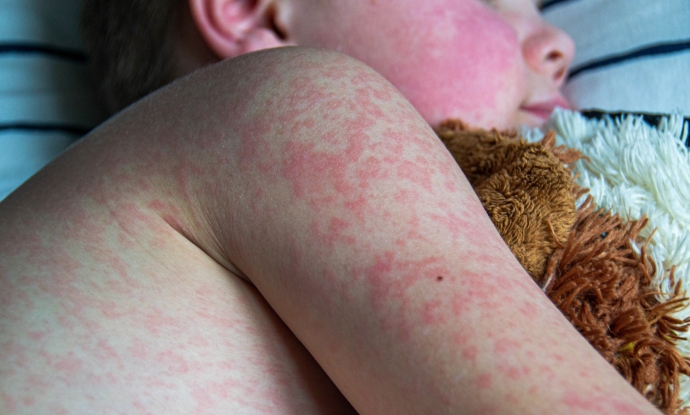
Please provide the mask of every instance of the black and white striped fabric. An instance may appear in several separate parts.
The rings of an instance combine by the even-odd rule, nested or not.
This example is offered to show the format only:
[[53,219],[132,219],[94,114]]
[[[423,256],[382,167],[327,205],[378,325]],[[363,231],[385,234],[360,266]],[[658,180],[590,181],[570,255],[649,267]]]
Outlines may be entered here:
[[82,40],[79,35],[78,22],[81,0],[0,0],[0,200],[75,141],[104,119],[104,114],[87,79],[86,58]]
[[564,90],[566,97],[579,109],[595,108],[612,111],[690,114],[690,0],[544,0],[541,10],[548,21],[569,33],[575,41],[577,49],[567,84]]
[[[0,200],[87,131],[102,121],[105,115],[87,81],[86,60],[78,29],[78,18],[81,0],[0,0]],[[608,111],[621,111],[690,114],[690,0],[544,0],[542,9],[546,19],[570,33],[578,48],[565,91],[566,96],[579,108],[596,108]]]

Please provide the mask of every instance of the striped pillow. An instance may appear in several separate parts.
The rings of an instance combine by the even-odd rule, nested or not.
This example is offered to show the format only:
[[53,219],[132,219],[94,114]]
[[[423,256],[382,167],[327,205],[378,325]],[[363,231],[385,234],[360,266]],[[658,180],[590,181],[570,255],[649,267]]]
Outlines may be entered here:
[[0,200],[71,144],[104,119],[105,114],[97,102],[95,91],[89,86],[83,42],[79,36],[78,21],[82,0],[4,0],[0,5]]
[[616,111],[690,114],[690,13],[690,0],[544,0],[542,7],[543,16],[553,24],[563,29],[573,37],[577,50],[568,81],[564,90],[566,97],[578,108],[596,108],[608,111]]

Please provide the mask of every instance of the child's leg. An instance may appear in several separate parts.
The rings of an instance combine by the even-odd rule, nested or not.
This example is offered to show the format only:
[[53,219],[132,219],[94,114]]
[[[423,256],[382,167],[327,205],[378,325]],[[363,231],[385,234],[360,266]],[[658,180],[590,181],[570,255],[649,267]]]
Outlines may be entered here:
[[[567,414],[657,413],[571,327],[530,279],[503,244],[457,166],[421,118],[391,86],[368,68],[344,56],[312,50],[284,49],[245,56],[199,72],[121,115],[72,151],[0,207],[2,282],[7,289],[0,311],[0,344],[9,351],[0,358],[0,372],[12,374],[12,383],[0,379],[0,394],[7,407],[16,384],[28,389],[43,374],[59,381],[45,386],[44,396],[70,390],[70,381],[84,388],[133,393],[128,383],[157,379],[149,374],[168,368],[166,384],[148,383],[160,400],[151,403],[155,412],[168,403],[159,390],[179,391],[189,384],[188,367],[170,367],[179,352],[187,363],[203,349],[212,365],[194,367],[197,377],[226,373],[227,384],[217,389],[250,394],[253,388],[231,381],[267,379],[270,384],[249,397],[323,396],[307,386],[319,372],[294,370],[304,359],[290,336],[282,332],[255,296],[226,270],[244,274],[306,347],[360,413]],[[88,381],[96,376],[95,361],[106,365],[115,382],[119,363],[129,379],[110,388]],[[161,345],[162,354],[146,372],[130,366],[146,361],[144,350]],[[36,304],[39,299],[50,306],[48,314]],[[296,387],[286,377],[302,379]],[[61,174],[61,183],[48,176]],[[318,391],[335,400],[329,390]]]

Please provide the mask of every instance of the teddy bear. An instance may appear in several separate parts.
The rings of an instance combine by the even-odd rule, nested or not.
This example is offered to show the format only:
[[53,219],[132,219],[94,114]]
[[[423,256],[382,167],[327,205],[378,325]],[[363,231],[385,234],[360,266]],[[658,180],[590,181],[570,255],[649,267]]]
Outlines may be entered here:
[[645,253],[644,244],[640,254],[634,251],[630,241],[639,240],[638,235],[647,220],[625,221],[610,212],[597,208],[590,196],[577,208],[576,201],[588,191],[576,185],[569,166],[581,157],[578,151],[556,146],[553,131],[539,142],[529,143],[514,132],[489,131],[469,128],[459,120],[449,120],[436,129],[436,133],[456,160],[500,234],[520,263],[551,300],[600,354],[644,396],[666,414],[690,413],[679,401],[680,375],[690,375],[690,360],[674,347],[690,323],[673,317],[673,313],[687,305],[688,301],[678,282],[673,295],[661,299],[652,283],[656,265]]

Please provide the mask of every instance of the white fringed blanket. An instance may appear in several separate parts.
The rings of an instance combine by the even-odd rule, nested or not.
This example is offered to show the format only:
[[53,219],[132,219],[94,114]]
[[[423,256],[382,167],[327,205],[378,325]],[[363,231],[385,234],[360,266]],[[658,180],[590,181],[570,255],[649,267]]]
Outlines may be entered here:
[[[565,110],[556,110],[545,127],[557,132],[557,144],[579,150],[585,158],[576,162],[573,169],[579,185],[588,189],[596,204],[600,207],[611,210],[625,220],[637,220],[644,216],[649,218],[648,225],[640,232],[640,237],[646,239],[651,235],[646,247],[647,254],[653,259],[657,266],[655,281],[662,293],[672,293],[674,285],[670,272],[674,269],[674,278],[683,282],[684,287],[690,287],[690,152],[687,147],[689,123],[678,115],[660,117],[658,125],[653,126],[644,121],[643,117],[630,115],[617,118],[604,117],[600,120],[586,118],[579,113]],[[684,406],[690,404],[690,378],[682,377],[680,396]],[[540,130],[523,130],[523,135],[531,141],[538,141],[544,136]],[[678,347],[685,356],[690,356],[690,339],[678,342]],[[690,317],[690,307],[678,312],[675,317],[682,319]],[[641,247],[633,241],[638,253]]]

